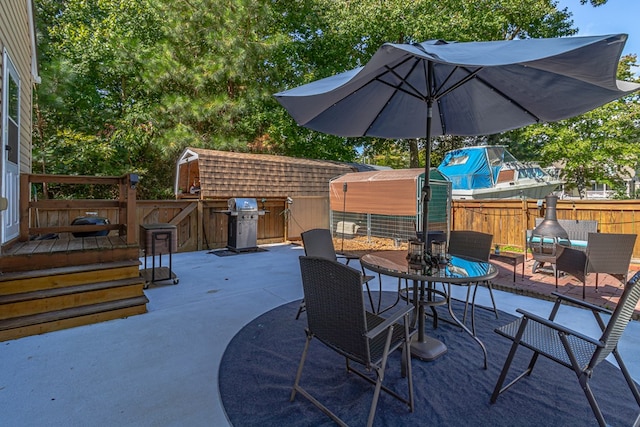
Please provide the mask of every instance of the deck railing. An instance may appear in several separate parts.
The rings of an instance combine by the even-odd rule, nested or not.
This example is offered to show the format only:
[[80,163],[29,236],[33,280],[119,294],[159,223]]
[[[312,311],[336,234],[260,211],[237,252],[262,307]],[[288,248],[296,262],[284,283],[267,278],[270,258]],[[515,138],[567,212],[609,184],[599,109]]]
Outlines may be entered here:
[[[117,230],[118,234],[129,244],[135,244],[137,240],[136,227],[136,193],[137,175],[129,174],[120,177],[108,176],[104,177],[90,176],[30,174],[21,174],[20,213],[20,224],[19,241],[27,241],[32,236],[51,233],[92,232],[107,230]],[[49,184],[51,183],[78,185],[111,185],[117,187],[118,199],[43,199],[39,200],[31,195],[32,184]],[[71,219],[90,211],[101,215],[101,211],[108,212],[109,224],[83,225],[71,225]],[[44,226],[40,226],[40,211],[52,212],[51,216]]]

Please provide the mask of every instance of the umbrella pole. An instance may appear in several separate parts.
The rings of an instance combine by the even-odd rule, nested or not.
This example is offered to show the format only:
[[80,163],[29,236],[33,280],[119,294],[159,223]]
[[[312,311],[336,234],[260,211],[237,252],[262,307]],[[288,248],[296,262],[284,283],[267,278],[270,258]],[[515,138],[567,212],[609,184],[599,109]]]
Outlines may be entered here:
[[422,192],[423,215],[422,222],[422,226],[424,249],[424,258],[430,265],[430,259],[431,250],[427,247],[428,239],[428,206],[431,199],[430,174],[431,140],[432,115],[433,99],[432,89],[434,86],[434,77],[433,62],[429,61],[427,64],[427,111],[425,153],[425,177]]
[[422,225],[424,249],[424,258],[431,267],[431,251],[428,247],[428,206],[431,199],[430,174],[431,140],[432,112],[433,102],[432,88],[434,87],[433,81],[434,77],[433,68],[433,64],[430,60],[427,64],[427,107],[425,161],[425,176],[422,194],[423,212]]

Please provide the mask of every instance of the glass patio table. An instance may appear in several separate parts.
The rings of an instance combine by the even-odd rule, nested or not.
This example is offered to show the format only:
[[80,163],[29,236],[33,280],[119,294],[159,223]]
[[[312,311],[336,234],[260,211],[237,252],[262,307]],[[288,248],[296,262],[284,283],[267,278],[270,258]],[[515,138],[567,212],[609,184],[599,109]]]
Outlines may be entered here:
[[[425,268],[409,262],[406,251],[381,251],[364,255],[360,259],[361,265],[365,268],[383,275],[405,279],[413,281],[413,298],[409,298],[414,302],[414,321],[418,329],[417,340],[412,343],[411,351],[413,356],[426,361],[434,360],[446,352],[446,346],[440,341],[425,334],[425,306],[431,307],[435,315],[435,305],[447,305],[449,314],[455,323],[470,335],[482,349],[484,357],[484,368],[487,369],[487,353],[486,348],[480,339],[455,316],[451,303],[451,284],[457,284],[464,285],[491,280],[498,275],[498,268],[489,262],[467,258],[447,255],[447,263],[441,263],[437,269],[427,272]],[[434,287],[434,283],[443,283],[447,288],[447,292],[438,291]]]

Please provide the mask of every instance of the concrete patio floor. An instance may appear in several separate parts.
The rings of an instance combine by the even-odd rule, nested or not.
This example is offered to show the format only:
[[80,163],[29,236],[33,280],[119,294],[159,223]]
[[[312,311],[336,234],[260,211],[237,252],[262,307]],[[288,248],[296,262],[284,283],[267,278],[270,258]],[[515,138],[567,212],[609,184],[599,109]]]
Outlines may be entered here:
[[[173,268],[180,280],[178,285],[160,283],[151,285],[146,291],[149,301],[147,314],[0,343],[0,426],[229,426],[218,392],[218,368],[227,344],[242,327],[259,315],[282,304],[302,298],[298,258],[304,251],[297,245],[283,244],[262,247],[267,251],[220,257],[205,251],[177,254],[173,256]],[[498,264],[502,272],[494,282],[497,288],[512,289],[524,294],[530,294],[541,285],[539,293],[555,290],[554,284],[539,285],[546,277],[531,276],[530,260],[525,268],[525,280],[521,279],[519,266],[516,284],[512,283],[512,266]],[[513,314],[520,307],[545,316],[549,313],[552,302],[496,289],[495,294],[499,310]],[[634,320],[625,331],[619,349],[634,378],[640,382],[640,322]],[[558,319],[570,327],[593,336],[600,336],[591,312],[566,306]],[[565,277],[561,281],[566,292],[581,292],[578,282]],[[383,290],[396,291],[396,279],[383,280]],[[487,289],[479,289],[478,303],[489,305]],[[616,295],[609,297],[602,290],[594,297],[613,302]],[[601,288],[618,286],[601,276]],[[503,359],[506,355],[490,354]]]

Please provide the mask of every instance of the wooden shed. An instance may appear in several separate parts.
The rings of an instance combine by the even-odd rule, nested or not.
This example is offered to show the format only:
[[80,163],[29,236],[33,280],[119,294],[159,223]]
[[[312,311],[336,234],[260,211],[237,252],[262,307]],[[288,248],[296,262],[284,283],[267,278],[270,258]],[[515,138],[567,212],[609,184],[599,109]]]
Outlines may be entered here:
[[[269,210],[268,214],[261,217],[258,226],[259,240],[266,241],[267,236],[284,235],[284,239],[299,240],[300,233],[310,228],[329,227],[329,181],[337,176],[356,171],[356,166],[341,163],[271,155],[228,152],[195,148],[186,148],[178,160],[175,183],[175,194],[177,199],[196,199],[204,201],[218,201],[217,205],[226,206],[226,199],[238,197],[257,199],[261,209]],[[224,226],[226,218],[219,214],[209,218],[210,236],[225,235]]]

